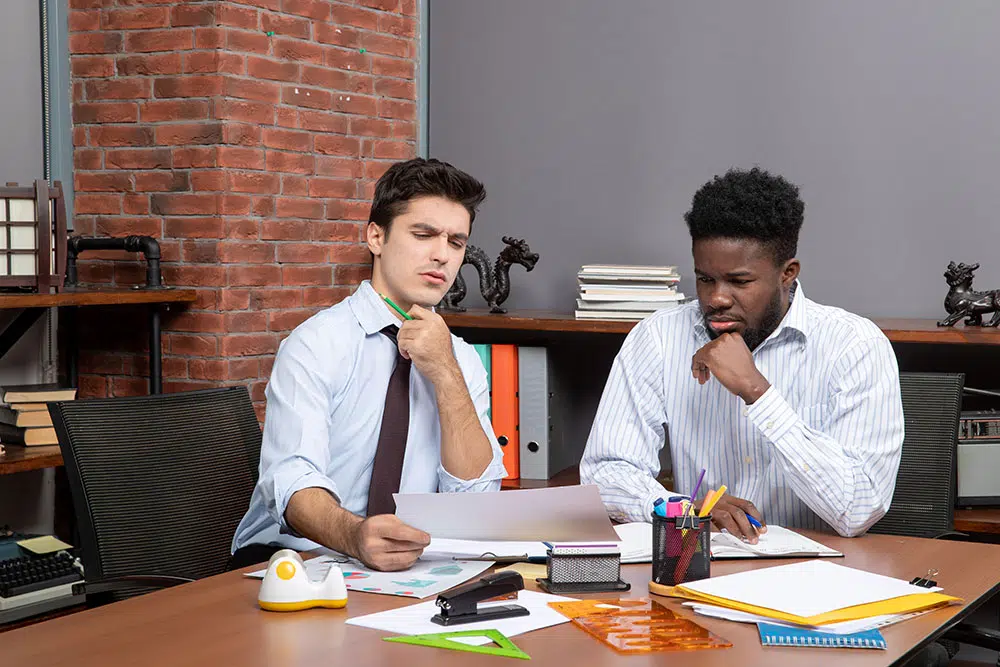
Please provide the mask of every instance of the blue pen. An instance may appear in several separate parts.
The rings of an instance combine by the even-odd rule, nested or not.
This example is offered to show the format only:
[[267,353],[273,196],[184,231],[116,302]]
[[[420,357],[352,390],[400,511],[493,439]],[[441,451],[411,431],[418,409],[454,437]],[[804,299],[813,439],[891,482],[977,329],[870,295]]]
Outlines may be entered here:
[[762,527],[762,524],[752,516],[749,514],[745,514],[750,524],[755,527],[759,532]]

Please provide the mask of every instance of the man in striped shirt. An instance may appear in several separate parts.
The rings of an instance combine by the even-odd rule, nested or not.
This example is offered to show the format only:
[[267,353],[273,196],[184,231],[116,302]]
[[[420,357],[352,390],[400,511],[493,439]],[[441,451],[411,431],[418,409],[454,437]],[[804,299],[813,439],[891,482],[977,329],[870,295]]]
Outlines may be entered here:
[[846,537],[862,534],[884,515],[891,502],[901,453],[903,418],[896,358],[887,337],[868,319],[808,300],[799,281],[800,263],[795,257],[804,208],[795,185],[756,167],[749,171],[732,170],[702,186],[685,218],[692,236],[698,301],[655,313],[632,329],[615,360],[580,464],[581,482],[598,484],[611,517],[626,521],[649,521],[656,500],[673,494],[657,482],[660,448],[669,441],[676,493],[691,494],[702,468],[707,471],[698,496],[725,483],[729,490],[712,512],[715,525],[755,543],[758,533],[746,516],[781,526],[833,530]]

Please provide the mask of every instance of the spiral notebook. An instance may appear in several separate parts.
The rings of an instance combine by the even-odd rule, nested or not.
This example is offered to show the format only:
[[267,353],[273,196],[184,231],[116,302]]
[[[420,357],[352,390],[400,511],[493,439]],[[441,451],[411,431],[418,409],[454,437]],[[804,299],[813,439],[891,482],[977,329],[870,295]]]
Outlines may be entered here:
[[780,625],[760,622],[757,624],[762,646],[795,646],[806,647],[887,649],[886,641],[878,629],[872,629],[849,634],[838,634],[826,633],[803,628],[796,628]]

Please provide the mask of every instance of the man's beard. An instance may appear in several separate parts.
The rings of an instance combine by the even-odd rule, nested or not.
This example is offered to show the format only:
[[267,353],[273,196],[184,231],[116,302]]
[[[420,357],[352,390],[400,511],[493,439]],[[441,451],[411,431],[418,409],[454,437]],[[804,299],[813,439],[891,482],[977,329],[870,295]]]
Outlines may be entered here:
[[[748,348],[752,351],[767,339],[783,319],[781,289],[776,290],[763,315],[759,327],[751,327],[748,323],[741,335]],[[718,338],[721,334],[716,332],[711,326],[708,317],[717,313],[711,312],[703,315],[705,327],[712,339]]]

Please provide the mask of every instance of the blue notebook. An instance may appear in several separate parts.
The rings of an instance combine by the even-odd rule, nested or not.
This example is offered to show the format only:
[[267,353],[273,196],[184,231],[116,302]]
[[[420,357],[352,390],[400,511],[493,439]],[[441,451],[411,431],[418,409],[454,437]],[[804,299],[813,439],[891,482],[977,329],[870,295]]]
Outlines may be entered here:
[[884,638],[878,628],[849,634],[838,634],[826,633],[804,628],[795,628],[759,622],[757,624],[763,646],[789,646],[847,648],[887,649],[887,645]]

